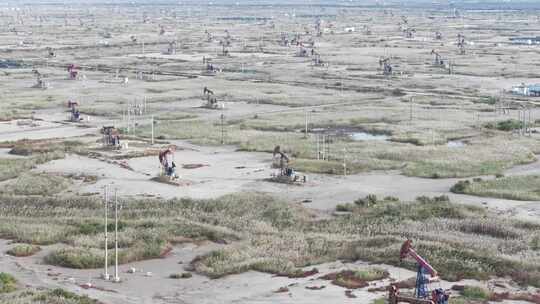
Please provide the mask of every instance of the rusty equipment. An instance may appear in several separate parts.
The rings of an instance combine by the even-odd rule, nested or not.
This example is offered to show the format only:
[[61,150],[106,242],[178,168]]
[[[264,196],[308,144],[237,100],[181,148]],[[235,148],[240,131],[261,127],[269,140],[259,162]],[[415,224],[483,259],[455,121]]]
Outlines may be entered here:
[[217,99],[214,95],[214,92],[206,87],[204,87],[203,92],[203,100],[207,101],[206,102],[203,106],[203,107],[211,109],[216,109],[218,108],[218,104]]
[[418,304],[448,304],[450,295],[446,291],[441,288],[437,288],[430,292],[428,289],[428,284],[439,280],[437,271],[423,258],[413,249],[412,240],[406,240],[403,244],[400,251],[400,261],[410,257],[417,261],[418,268],[414,296],[404,296],[399,293],[399,290],[396,285],[391,285],[389,289],[389,304],[405,303]]
[[288,184],[295,184],[304,183],[307,181],[307,177],[304,175],[298,175],[293,168],[292,169],[289,165],[290,160],[287,154],[282,151],[279,145],[274,148],[273,152],[273,156],[274,162],[273,166],[279,168],[279,174],[273,174],[269,180],[273,182],[283,183]]
[[79,71],[80,67],[74,64],[70,64],[67,69],[67,70],[69,74],[69,79],[72,80],[77,80],[79,75]]
[[433,49],[431,52],[431,54],[435,56],[434,59],[434,65],[437,66],[443,66],[445,65],[444,61],[439,53]]
[[461,55],[465,55],[466,53],[465,44],[466,44],[465,40],[465,36],[463,34],[459,33],[457,37],[458,38],[457,45],[459,49],[459,54]]
[[380,58],[379,60],[379,64],[383,69],[383,75],[388,76],[392,75],[393,71],[393,68],[390,63],[390,58],[386,57],[388,58]]
[[103,143],[105,147],[121,148],[120,147],[120,134],[118,130],[113,126],[103,126],[101,130],[101,134],[103,135]]

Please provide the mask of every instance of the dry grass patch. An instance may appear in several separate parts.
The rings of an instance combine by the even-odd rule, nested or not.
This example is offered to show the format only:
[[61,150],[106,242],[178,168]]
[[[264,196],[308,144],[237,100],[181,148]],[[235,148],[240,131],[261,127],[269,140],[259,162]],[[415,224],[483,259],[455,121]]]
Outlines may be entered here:
[[[512,221],[490,213],[483,209],[449,202],[446,197],[435,198],[421,197],[416,202],[404,203],[389,199],[374,201],[373,197],[361,199],[349,215],[316,221],[313,213],[299,205],[291,205],[262,194],[242,193],[209,200],[177,199],[167,201],[154,199],[137,200],[133,199],[123,200],[122,221],[119,236],[123,262],[159,257],[167,252],[167,244],[181,238],[200,240],[212,240],[226,245],[194,260],[191,264],[195,271],[213,278],[251,270],[293,276],[306,267],[339,259],[358,260],[401,266],[414,270],[416,265],[410,261],[400,263],[397,258],[403,238],[408,237],[414,240],[417,251],[428,259],[446,280],[457,280],[466,278],[485,279],[491,276],[509,276],[521,284],[538,285],[540,274],[540,252],[537,246],[540,226],[533,223]],[[0,235],[27,243],[66,243],[66,247],[54,251],[45,259],[48,263],[78,268],[101,267],[103,261],[101,204],[99,200],[87,197],[49,198],[0,197],[0,209],[3,219],[0,225]]]
[[[540,149],[540,145],[533,140],[527,139],[516,139],[504,134],[490,134],[470,140],[464,147],[454,148],[446,146],[447,137],[441,138],[433,145],[416,145],[408,143],[377,141],[352,141],[347,138],[335,138],[329,143],[331,151],[327,162],[317,160],[317,144],[314,135],[307,138],[302,134],[280,124],[270,125],[266,122],[260,122],[256,125],[247,126],[244,122],[228,122],[225,126],[225,143],[236,145],[243,151],[271,152],[277,144],[292,157],[297,170],[305,172],[337,174],[343,174],[343,158],[345,157],[349,173],[376,170],[401,169],[405,175],[432,178],[465,177],[500,173],[513,166],[532,162],[536,160],[535,153]],[[156,126],[154,133],[166,139],[172,138],[189,140],[197,144],[208,145],[221,145],[221,127],[218,121],[213,123],[200,121],[164,121]],[[395,138],[407,141],[424,140],[417,136],[408,137],[398,131],[391,130]],[[138,129],[139,136],[150,137],[150,126],[144,126]]]
[[44,289],[39,290],[28,288],[23,291],[4,295],[0,295],[0,303],[27,304],[102,304],[99,301],[92,299],[87,296],[80,296],[74,293],[62,289],[42,290]]
[[460,181],[450,189],[452,192],[479,196],[486,197],[490,197],[514,200],[535,201],[540,201],[540,175],[525,175],[523,176],[517,176],[503,177],[490,180],[475,179],[471,181],[468,180]]
[[47,196],[59,193],[69,188],[72,184],[71,180],[62,176],[54,175],[43,173],[28,172],[22,174],[14,180],[7,183],[2,190],[5,194],[16,195],[40,195]]
[[331,280],[334,285],[340,286],[349,289],[356,289],[366,287],[370,284],[368,282],[381,280],[389,277],[389,274],[386,270],[378,268],[367,268],[369,269],[355,270],[345,270],[338,272],[325,275],[321,279],[327,280]]
[[17,177],[23,173],[28,171],[40,164],[48,162],[52,160],[59,159],[64,157],[64,152],[52,152],[50,153],[44,153],[40,154],[27,158],[20,159],[4,158],[0,158],[0,181],[3,181]]
[[26,257],[31,256],[35,254],[41,250],[42,249],[38,246],[29,244],[18,244],[12,248],[7,251],[6,253],[12,256],[19,257]]

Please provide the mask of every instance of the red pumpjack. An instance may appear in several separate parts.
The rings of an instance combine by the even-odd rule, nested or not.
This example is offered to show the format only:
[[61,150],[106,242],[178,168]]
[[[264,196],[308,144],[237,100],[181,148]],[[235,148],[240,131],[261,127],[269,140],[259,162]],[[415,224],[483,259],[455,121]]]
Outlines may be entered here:
[[[408,257],[415,259],[418,265],[418,270],[417,274],[415,292],[414,296],[405,296],[400,294],[398,287],[394,284],[391,285],[389,289],[389,304],[405,303],[418,304],[448,304],[449,296],[442,288],[435,289],[430,293],[428,290],[428,283],[439,281],[439,277],[437,271],[423,258],[413,249],[411,240],[406,240],[402,246],[400,252],[400,262]],[[429,279],[426,275],[427,272],[430,276]]]

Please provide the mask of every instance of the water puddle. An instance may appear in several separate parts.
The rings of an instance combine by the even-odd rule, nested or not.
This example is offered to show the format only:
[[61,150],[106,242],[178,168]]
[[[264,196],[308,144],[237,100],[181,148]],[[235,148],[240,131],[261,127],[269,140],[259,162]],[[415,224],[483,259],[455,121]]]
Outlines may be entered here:
[[461,148],[466,146],[466,145],[463,141],[459,140],[452,140],[447,142],[447,147],[450,148]]
[[365,132],[355,132],[350,134],[349,133],[350,138],[355,141],[385,141],[389,140],[390,137],[388,135],[380,134],[373,134]]
[[11,151],[11,148],[0,148],[0,158],[7,158],[12,159],[21,158],[25,158],[25,156],[16,155],[8,153]]

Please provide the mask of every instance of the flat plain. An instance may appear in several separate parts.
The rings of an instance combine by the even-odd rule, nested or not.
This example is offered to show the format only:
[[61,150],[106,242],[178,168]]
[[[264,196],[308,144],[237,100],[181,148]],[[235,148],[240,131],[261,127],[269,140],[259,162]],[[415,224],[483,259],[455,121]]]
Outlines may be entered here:
[[[388,284],[399,282],[405,292],[412,292],[417,267],[413,260],[399,261],[400,245],[410,237],[417,251],[439,271],[442,281],[431,286],[452,289],[451,303],[481,303],[487,301],[540,303],[540,147],[538,98],[512,94],[514,86],[539,82],[540,46],[531,41],[540,30],[540,20],[534,3],[460,5],[369,3],[204,3],[178,2],[53,3],[10,3],[0,6],[0,233],[0,303],[386,303]],[[117,191],[120,207],[118,234],[120,283],[101,279],[105,260],[104,187]],[[273,151],[277,145],[291,159],[289,164],[306,182],[282,183],[271,177],[280,174]],[[173,146],[179,180],[172,182],[160,177],[159,152]],[[109,207],[108,271],[114,274],[114,208]],[[104,144],[103,126],[113,126],[120,133],[121,149]],[[83,120],[72,121],[71,100]]]

